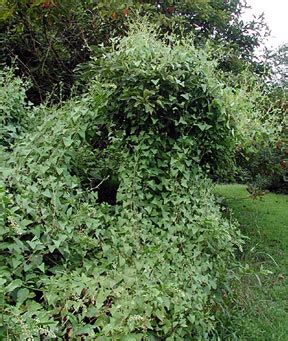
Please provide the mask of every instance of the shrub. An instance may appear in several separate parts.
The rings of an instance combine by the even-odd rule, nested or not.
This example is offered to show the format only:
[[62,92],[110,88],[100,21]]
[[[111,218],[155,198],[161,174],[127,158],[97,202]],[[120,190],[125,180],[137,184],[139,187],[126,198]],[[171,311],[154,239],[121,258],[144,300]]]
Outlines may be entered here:
[[[284,192],[287,191],[287,182],[283,181],[287,170],[286,161],[288,156],[287,125],[287,110],[283,96],[283,104],[280,100],[279,103],[276,95],[274,101],[271,97],[271,92],[268,96],[263,94],[262,98],[259,98],[257,119],[253,123],[257,122],[258,128],[249,120],[247,126],[242,128],[245,138],[237,145],[236,160],[238,168],[237,176],[240,181],[249,183],[255,190],[259,189],[260,191],[265,190],[280,191]],[[257,107],[254,111],[257,112]]]
[[283,140],[273,144],[275,145],[264,143],[266,142],[256,144],[251,148],[244,151],[238,150],[238,155],[237,159],[239,180],[242,182],[246,182],[257,190],[265,190],[281,192],[288,192],[288,186],[287,181],[284,180],[288,170],[287,161],[288,157],[287,148],[287,143]]
[[[241,247],[241,238],[236,224],[223,218],[213,196],[211,182],[204,177],[201,167],[216,169],[221,155],[228,160],[233,146],[233,92],[219,80],[214,63],[205,50],[196,50],[190,42],[171,41],[167,44],[159,41],[153,32],[138,30],[120,42],[117,49],[103,58],[96,80],[90,80],[89,92],[60,106],[38,110],[37,121],[18,140],[9,156],[0,193],[3,207],[2,219],[6,226],[0,229],[1,246],[0,263],[3,304],[1,337],[24,338],[70,338],[124,339],[139,340],[147,338],[171,339],[208,339],[212,337],[215,326],[214,316],[221,298],[221,290],[226,286],[229,275],[229,264],[233,263],[235,249]],[[118,186],[114,205],[99,201],[98,193],[109,176]],[[30,112],[30,119],[35,121],[35,114]]]
[[121,129],[127,138],[140,132],[152,129],[156,135],[160,134],[168,139],[176,140],[181,137],[190,136],[191,150],[190,159],[207,171],[214,177],[226,174],[233,169],[235,147],[239,140],[245,138],[242,127],[253,124],[256,129],[259,125],[258,117],[254,112],[254,107],[260,93],[256,91],[253,97],[249,88],[231,86],[227,84],[227,78],[218,69],[217,60],[213,59],[209,44],[204,48],[199,49],[194,46],[192,39],[181,39],[176,36],[166,36],[162,41],[156,38],[157,35],[144,19],[144,24],[140,23],[133,34],[123,38],[118,45],[117,41],[112,52],[103,52],[102,58],[96,58],[91,62],[82,65],[82,78],[87,79],[89,83],[94,76],[101,83],[108,83],[114,90],[107,108],[108,114],[117,130]]
[[8,147],[12,144],[19,134],[25,125],[26,115],[27,110],[26,93],[25,93],[29,84],[24,82],[19,78],[14,77],[14,73],[12,69],[6,69],[0,70],[0,124],[1,122],[0,131],[0,144],[4,147]]

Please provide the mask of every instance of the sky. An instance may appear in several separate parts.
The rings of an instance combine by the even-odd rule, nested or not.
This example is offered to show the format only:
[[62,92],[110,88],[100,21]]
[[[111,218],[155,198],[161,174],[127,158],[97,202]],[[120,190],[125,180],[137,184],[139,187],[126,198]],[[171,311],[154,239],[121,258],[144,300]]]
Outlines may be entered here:
[[271,31],[271,36],[265,44],[269,48],[275,48],[280,45],[284,43],[288,43],[288,0],[247,0],[247,4],[253,8],[247,10],[243,17],[245,21],[246,20],[253,18],[253,14],[257,16],[264,12],[265,20],[269,27]]

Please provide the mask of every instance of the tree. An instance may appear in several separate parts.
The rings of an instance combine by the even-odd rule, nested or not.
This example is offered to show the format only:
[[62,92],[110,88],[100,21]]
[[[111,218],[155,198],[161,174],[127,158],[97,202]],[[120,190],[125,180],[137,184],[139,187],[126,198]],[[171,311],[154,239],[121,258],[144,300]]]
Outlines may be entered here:
[[40,102],[57,87],[62,87],[63,93],[67,95],[75,82],[74,70],[76,66],[88,60],[99,44],[111,45],[110,37],[124,36],[126,30],[127,18],[133,17],[135,13],[148,14],[153,22],[155,20],[164,33],[173,30],[182,34],[194,32],[195,36],[195,42],[201,44],[209,38],[217,44],[225,44],[228,52],[221,66],[225,70],[238,72],[249,63],[255,69],[261,69],[261,63],[254,61],[254,50],[260,43],[265,31],[265,25],[262,17],[245,25],[241,18],[241,12],[248,6],[241,0],[198,0],[172,1],[164,0],[152,1],[146,0],[126,1],[122,0],[116,1],[112,0],[106,1],[76,0],[72,2],[67,0],[43,0],[31,1],[1,0],[0,33],[1,48],[0,63],[10,64],[15,57],[20,74],[30,77],[34,84],[27,96],[35,102]]

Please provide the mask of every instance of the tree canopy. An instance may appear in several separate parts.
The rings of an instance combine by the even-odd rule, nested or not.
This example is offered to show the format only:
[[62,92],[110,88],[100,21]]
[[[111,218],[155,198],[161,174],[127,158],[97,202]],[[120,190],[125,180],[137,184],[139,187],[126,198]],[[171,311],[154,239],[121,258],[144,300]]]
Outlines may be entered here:
[[227,55],[223,60],[221,68],[228,70],[241,71],[247,64],[261,71],[261,63],[254,60],[254,50],[260,43],[265,33],[265,25],[262,17],[245,24],[241,18],[241,12],[246,8],[246,4],[241,0],[234,0],[160,1],[98,1],[78,0],[74,1],[42,0],[35,1],[25,0],[1,0],[0,33],[1,50],[0,63],[10,63],[14,60],[18,68],[20,74],[28,76],[33,81],[33,86],[28,94],[29,98],[35,102],[42,101],[47,95],[60,86],[64,94],[68,94],[75,81],[74,69],[78,65],[88,60],[91,55],[91,51],[101,44],[110,45],[112,37],[125,35],[128,21],[138,13],[150,16],[164,32],[176,31],[180,34],[195,33],[195,43],[201,44],[208,39],[214,41],[216,45],[220,43],[225,45],[227,49]]

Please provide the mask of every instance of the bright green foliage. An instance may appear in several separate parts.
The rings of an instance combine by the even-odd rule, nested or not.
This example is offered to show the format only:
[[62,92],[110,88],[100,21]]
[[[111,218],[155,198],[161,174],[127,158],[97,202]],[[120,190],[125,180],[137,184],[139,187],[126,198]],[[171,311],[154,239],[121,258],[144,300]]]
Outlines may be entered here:
[[14,78],[14,74],[12,69],[5,69],[0,71],[0,145],[7,147],[13,142],[20,132],[20,131],[25,124],[27,108],[27,104],[25,101],[26,96],[25,93],[27,86],[20,78]]
[[[211,183],[204,177],[200,167],[214,167],[221,154],[229,161],[233,144],[234,106],[231,102],[236,95],[218,79],[215,62],[209,61],[209,53],[194,48],[191,42],[177,42],[167,35],[168,44],[159,41],[154,32],[142,32],[138,29],[120,42],[116,50],[103,57],[96,80],[90,80],[90,91],[80,98],[75,98],[58,108],[40,108],[28,114],[33,125],[18,141],[7,158],[1,191],[2,213],[0,267],[3,303],[1,334],[13,338],[88,338],[125,340],[160,339],[208,339],[213,336],[215,324],[214,315],[221,301],[221,291],[229,280],[228,264],[233,264],[235,250],[241,246],[241,237],[236,225],[224,218],[214,200]],[[116,178],[119,184],[115,205],[98,201],[107,177]]]
[[[109,117],[117,128],[123,130],[126,139],[133,135],[138,135],[140,131],[148,131],[152,130],[154,134],[173,141],[189,135],[190,151],[190,160],[208,170],[213,177],[233,168],[233,157],[235,149],[235,143],[242,139],[247,130],[253,124],[257,129],[261,124],[259,118],[258,111],[254,112],[256,102],[259,97],[260,92],[253,93],[243,86],[237,88],[227,85],[227,79],[217,69],[218,65],[216,61],[212,59],[209,46],[203,49],[195,48],[191,39],[182,40],[175,36],[166,36],[167,43],[157,39],[154,31],[147,27],[147,23],[141,23],[134,34],[122,39],[111,53],[104,53],[103,58],[97,58],[83,67],[83,77],[89,80],[94,76],[100,83],[108,82],[114,89],[107,108]],[[241,128],[245,125],[246,130]]]
[[[216,187],[217,194],[222,196],[226,207],[240,223],[242,232],[249,238],[246,243],[242,257],[242,262],[246,269],[234,286],[234,296],[226,299],[227,308],[226,323],[220,336],[220,340],[253,340],[257,341],[268,340],[286,340],[288,335],[288,326],[286,322],[288,318],[287,306],[288,302],[288,279],[286,274],[288,265],[288,195],[269,193],[259,200],[249,197],[244,186],[234,184],[232,185],[221,185]],[[262,274],[264,268],[267,275]],[[222,315],[222,325],[224,320]]]
[[[5,321],[8,325],[8,332],[16,336],[22,334],[26,327],[34,337],[44,329],[59,336],[72,330],[72,335],[107,336],[123,336],[131,333],[131,338],[142,337],[149,334],[161,337],[176,336],[180,337],[197,335],[204,338],[213,330],[213,311],[217,303],[213,293],[218,286],[223,285],[226,274],[227,259],[231,259],[234,246],[238,239],[236,229],[222,218],[205,181],[190,171],[191,163],[185,164],[186,157],[180,145],[176,146],[161,160],[158,156],[164,154],[155,147],[164,147],[162,140],[152,137],[141,138],[139,146],[135,147],[133,156],[128,152],[124,153],[119,173],[121,185],[116,206],[96,205],[93,196],[82,192],[74,178],[66,173],[67,169],[58,160],[58,167],[64,167],[62,175],[50,175],[53,168],[53,154],[34,159],[31,154],[20,156],[18,164],[24,163],[18,176],[16,171],[10,179],[10,186],[17,186],[16,194],[6,196],[6,229],[1,232],[4,242],[2,246],[1,272],[7,301],[5,308]],[[35,133],[31,142],[25,145],[29,148],[41,149],[35,143]],[[28,178],[25,174],[26,166],[31,174]],[[41,143],[43,152],[49,148]],[[17,302],[15,308],[7,303]],[[65,156],[74,152],[72,147]],[[16,322],[22,320],[25,327]]]

